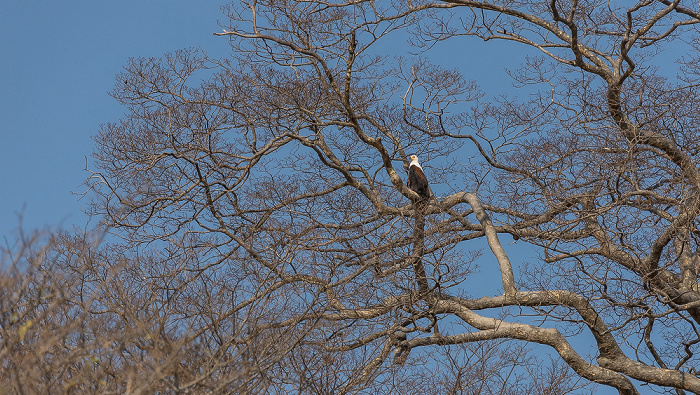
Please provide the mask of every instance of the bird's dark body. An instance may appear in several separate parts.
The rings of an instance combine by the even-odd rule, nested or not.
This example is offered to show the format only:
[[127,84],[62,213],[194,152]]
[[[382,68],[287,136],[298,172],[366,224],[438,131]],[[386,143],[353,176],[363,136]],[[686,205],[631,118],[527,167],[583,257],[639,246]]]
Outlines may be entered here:
[[408,182],[408,186],[422,198],[420,199],[426,200],[430,198],[430,192],[427,180],[422,170],[419,166],[412,165],[409,169]]

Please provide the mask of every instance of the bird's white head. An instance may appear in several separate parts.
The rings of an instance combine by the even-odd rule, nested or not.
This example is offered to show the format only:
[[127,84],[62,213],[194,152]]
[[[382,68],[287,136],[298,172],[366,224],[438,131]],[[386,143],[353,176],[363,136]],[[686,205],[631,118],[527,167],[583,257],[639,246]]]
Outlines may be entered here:
[[417,156],[415,155],[411,155],[410,157],[411,161],[409,165],[410,166],[416,166],[422,168],[420,164]]

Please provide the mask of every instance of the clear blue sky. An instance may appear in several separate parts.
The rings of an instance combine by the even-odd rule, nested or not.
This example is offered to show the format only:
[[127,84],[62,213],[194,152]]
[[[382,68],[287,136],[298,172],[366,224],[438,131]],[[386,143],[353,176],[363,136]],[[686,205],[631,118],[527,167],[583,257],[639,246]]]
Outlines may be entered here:
[[87,201],[72,193],[84,191],[83,182],[88,174],[83,170],[93,148],[92,135],[96,134],[100,124],[118,120],[124,111],[108,94],[113,86],[115,76],[130,57],[155,56],[182,48],[196,46],[211,52],[224,52],[229,48],[226,39],[213,36],[213,32],[221,30],[217,23],[223,16],[219,9],[221,1],[152,0],[144,1],[127,0],[113,1],[75,0],[53,1],[0,1],[0,217],[0,243],[5,236],[13,234],[18,225],[18,214],[24,212],[24,230],[48,227],[70,229],[73,225],[84,226],[88,218],[81,211]]

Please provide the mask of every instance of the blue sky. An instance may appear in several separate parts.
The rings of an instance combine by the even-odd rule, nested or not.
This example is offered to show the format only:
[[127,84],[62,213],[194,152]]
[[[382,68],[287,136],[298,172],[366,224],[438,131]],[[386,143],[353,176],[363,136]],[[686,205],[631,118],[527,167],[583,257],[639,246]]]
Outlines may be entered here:
[[96,134],[100,124],[118,120],[124,111],[108,94],[113,86],[115,76],[130,57],[160,56],[164,53],[191,46],[201,47],[210,52],[227,51],[226,39],[214,37],[212,33],[220,30],[217,22],[222,16],[219,1],[151,0],[147,1],[123,0],[116,2],[77,0],[60,1],[0,1],[0,137],[0,238],[13,235],[18,225],[18,214],[23,213],[24,231],[45,227],[70,229],[73,225],[84,226],[88,218],[81,211],[87,201],[72,193],[86,190],[82,185],[87,175],[84,168],[93,148],[92,135]]

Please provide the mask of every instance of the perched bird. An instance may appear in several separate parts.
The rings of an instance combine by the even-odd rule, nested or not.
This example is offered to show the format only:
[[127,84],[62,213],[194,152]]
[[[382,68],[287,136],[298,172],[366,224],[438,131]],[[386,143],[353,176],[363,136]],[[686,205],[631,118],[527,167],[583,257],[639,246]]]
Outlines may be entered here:
[[415,192],[420,196],[422,201],[427,201],[430,197],[430,190],[427,179],[420,164],[416,155],[410,156],[411,161],[409,165],[408,180],[407,184],[409,188]]

